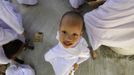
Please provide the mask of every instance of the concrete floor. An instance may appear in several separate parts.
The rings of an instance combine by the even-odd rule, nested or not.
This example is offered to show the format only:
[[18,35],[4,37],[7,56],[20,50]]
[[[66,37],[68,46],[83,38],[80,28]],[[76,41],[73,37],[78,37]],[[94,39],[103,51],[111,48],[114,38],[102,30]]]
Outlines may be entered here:
[[[31,51],[31,50],[24,51],[21,56],[25,61],[27,63],[31,65],[32,65],[36,72],[36,75],[54,75],[54,73],[52,67],[49,63],[45,62],[44,57],[44,53],[46,52],[57,43],[57,41],[55,37],[58,29],[60,19],[64,12],[65,12],[71,9],[71,8],[68,3],[67,0],[39,0],[39,4],[35,6],[31,6],[29,7],[21,5],[20,5],[14,1],[14,2],[19,9],[21,13],[23,16],[23,24],[28,34],[27,37],[31,39],[32,39],[34,33],[40,31],[44,33],[44,41],[41,43],[34,43],[35,47],[35,50]],[[95,60],[90,59],[85,62],[81,64],[79,70],[77,71],[75,75],[133,75],[134,73],[134,69],[133,56],[122,56],[117,54],[113,52],[107,47],[105,47],[103,46],[97,50],[98,54],[98,58]]]

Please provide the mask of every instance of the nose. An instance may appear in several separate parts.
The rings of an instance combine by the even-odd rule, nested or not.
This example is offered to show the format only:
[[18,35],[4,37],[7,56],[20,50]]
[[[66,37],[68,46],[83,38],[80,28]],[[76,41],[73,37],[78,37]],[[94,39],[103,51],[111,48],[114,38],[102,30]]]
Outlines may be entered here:
[[71,42],[73,40],[72,36],[68,35],[66,38],[66,41]]

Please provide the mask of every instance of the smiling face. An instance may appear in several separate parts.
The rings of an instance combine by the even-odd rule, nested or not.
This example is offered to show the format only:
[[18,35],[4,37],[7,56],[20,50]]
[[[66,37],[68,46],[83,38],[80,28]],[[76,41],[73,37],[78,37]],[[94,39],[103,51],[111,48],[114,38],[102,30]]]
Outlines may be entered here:
[[67,16],[69,15],[65,16],[64,17],[62,20],[59,31],[60,33],[60,38],[59,36],[60,40],[60,41],[65,48],[70,48],[74,46],[77,42],[77,40],[78,42],[82,34],[83,28],[83,22],[81,18],[74,17],[72,16]]

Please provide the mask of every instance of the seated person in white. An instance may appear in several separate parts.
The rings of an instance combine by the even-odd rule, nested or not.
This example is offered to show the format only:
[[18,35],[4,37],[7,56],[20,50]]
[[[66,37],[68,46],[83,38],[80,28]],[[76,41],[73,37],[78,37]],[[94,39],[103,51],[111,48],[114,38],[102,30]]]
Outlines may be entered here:
[[92,46],[94,50],[98,48],[102,45],[105,45],[111,47],[114,52],[124,55],[134,55],[134,22],[134,0],[106,0],[106,2],[97,9],[94,10],[85,14],[84,17],[86,28],[87,33]]
[[82,37],[84,25],[83,17],[79,14],[75,12],[71,11],[66,13],[62,16],[62,18],[60,24],[59,32],[57,33],[57,37],[56,37],[59,42],[59,43],[47,52],[44,57],[45,57],[45,60],[51,63],[55,72],[55,75],[69,75],[69,74],[73,75],[75,70],[77,69],[79,64],[87,60],[90,56],[89,52],[90,52],[88,48],[88,45],[85,39]]
[[[11,59],[17,56],[16,55],[21,49],[21,45],[22,47],[25,40],[24,35],[23,37],[24,30],[22,26],[22,20],[21,16],[17,11],[13,5],[9,2],[4,0],[0,0],[0,64],[6,64],[10,63]],[[15,59],[16,61],[16,58]]]
[[38,0],[17,0],[19,4],[32,5],[36,5],[38,2]]
[[24,65],[16,64],[11,64],[7,69],[5,75],[35,75],[35,71],[28,65],[22,64]]

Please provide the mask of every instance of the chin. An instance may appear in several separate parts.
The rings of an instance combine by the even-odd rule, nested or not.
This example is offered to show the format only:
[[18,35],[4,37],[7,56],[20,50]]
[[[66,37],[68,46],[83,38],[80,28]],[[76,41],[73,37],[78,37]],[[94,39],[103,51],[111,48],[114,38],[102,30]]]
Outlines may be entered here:
[[66,48],[72,48],[74,46],[72,45],[68,46],[64,45],[62,45]]

